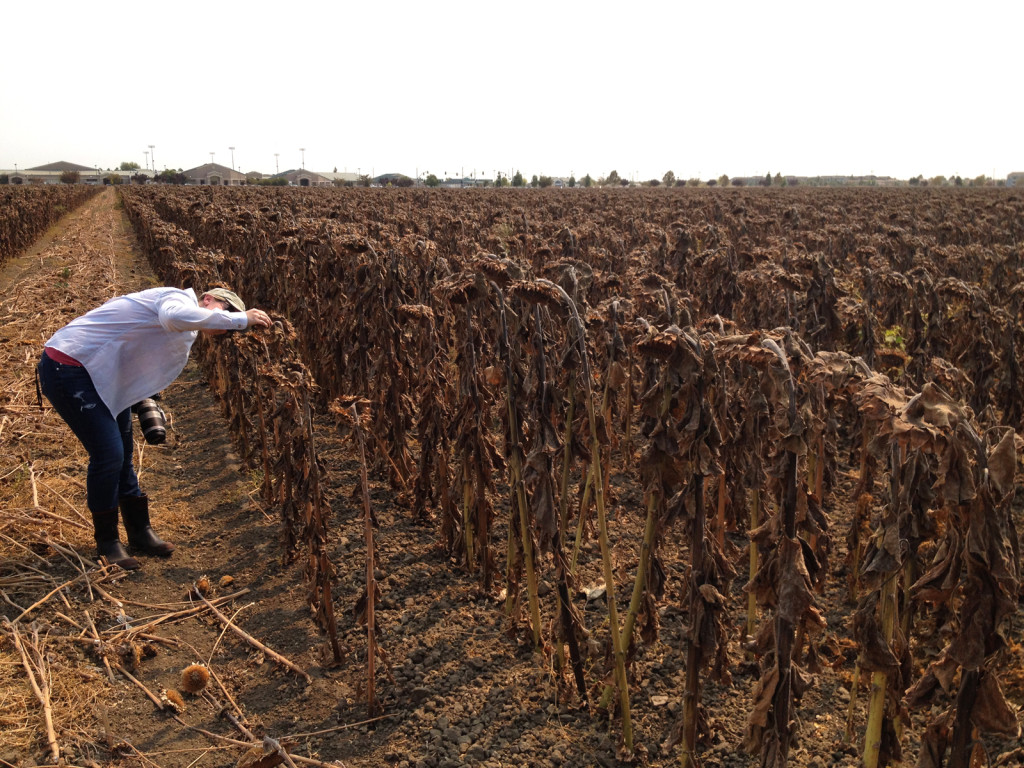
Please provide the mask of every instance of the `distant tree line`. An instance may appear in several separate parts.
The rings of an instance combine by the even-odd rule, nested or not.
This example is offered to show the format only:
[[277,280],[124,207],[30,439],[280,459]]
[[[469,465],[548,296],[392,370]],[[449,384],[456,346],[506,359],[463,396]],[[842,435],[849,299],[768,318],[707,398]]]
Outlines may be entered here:
[[[596,180],[588,173],[578,180],[573,174],[563,183],[571,188],[631,186],[663,187],[740,187],[752,184],[763,187],[795,186],[801,183],[796,177],[768,173],[762,178],[730,178],[727,174],[705,180],[697,178],[681,179],[670,169],[659,179],[654,178],[644,182],[635,182],[621,177],[617,170],[611,170],[607,175]],[[955,174],[948,178],[941,175],[929,178],[919,175],[906,181],[911,186],[926,187],[961,186],[1002,186],[1006,182],[981,175],[969,180]],[[556,178],[546,175],[533,175],[528,182],[518,169],[510,178],[499,172],[495,180],[486,184],[501,188],[510,186],[516,188],[546,188],[556,185]],[[164,169],[152,177],[157,183],[184,184],[188,182],[181,169]],[[137,162],[123,160],[117,170],[131,175],[127,177],[132,183],[144,183],[149,180],[148,175],[137,173],[141,168]],[[266,186],[286,186],[290,183],[283,177],[276,177],[248,180],[244,183]],[[371,176],[363,174],[352,180],[336,180],[335,186],[372,186]],[[410,187],[416,185],[416,180],[403,175],[387,180],[387,186]],[[60,182],[66,184],[81,183],[80,171],[69,170],[61,173]],[[809,185],[827,185],[835,183],[835,177],[812,177],[804,180]],[[112,172],[103,178],[103,184],[120,184],[126,180],[121,174]],[[443,183],[434,173],[428,173],[422,183],[428,187],[438,187]],[[874,177],[848,177],[851,183],[871,184]],[[0,184],[10,183],[8,174],[0,174]]]

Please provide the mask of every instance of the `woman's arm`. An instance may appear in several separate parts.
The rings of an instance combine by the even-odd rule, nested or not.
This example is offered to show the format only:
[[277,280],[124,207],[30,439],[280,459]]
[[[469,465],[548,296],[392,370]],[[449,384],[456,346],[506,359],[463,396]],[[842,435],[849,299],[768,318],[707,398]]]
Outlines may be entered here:
[[243,330],[249,326],[249,318],[246,312],[230,312],[218,309],[210,310],[200,307],[186,295],[174,294],[163,299],[159,306],[158,314],[160,324],[169,331],[180,332],[208,329],[215,330]]

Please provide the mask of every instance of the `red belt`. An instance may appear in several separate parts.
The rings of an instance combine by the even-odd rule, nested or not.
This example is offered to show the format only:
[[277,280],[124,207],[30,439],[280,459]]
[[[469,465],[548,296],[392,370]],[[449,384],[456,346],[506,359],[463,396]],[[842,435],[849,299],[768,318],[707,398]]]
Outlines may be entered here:
[[80,362],[66,354],[54,348],[46,347],[44,349],[44,353],[55,362],[70,366],[79,367],[83,367]]

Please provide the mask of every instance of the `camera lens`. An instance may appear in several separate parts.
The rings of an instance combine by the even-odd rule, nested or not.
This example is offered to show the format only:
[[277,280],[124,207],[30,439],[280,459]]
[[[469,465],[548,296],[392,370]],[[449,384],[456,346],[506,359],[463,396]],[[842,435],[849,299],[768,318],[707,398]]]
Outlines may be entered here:
[[135,408],[143,435],[148,444],[155,445],[164,443],[166,439],[166,420],[164,412],[152,398],[148,398],[139,402]]

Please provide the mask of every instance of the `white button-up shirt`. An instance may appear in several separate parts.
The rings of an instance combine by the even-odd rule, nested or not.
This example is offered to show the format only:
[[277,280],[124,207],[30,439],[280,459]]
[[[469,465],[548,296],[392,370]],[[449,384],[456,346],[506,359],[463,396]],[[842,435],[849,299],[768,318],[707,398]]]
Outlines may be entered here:
[[200,329],[242,330],[248,326],[248,318],[244,312],[205,309],[199,306],[194,290],[160,287],[113,298],[102,305],[77,318],[55,333],[45,344],[75,359],[86,368],[100,397],[114,416],[135,403],[161,391],[176,379],[186,365],[190,351]]

